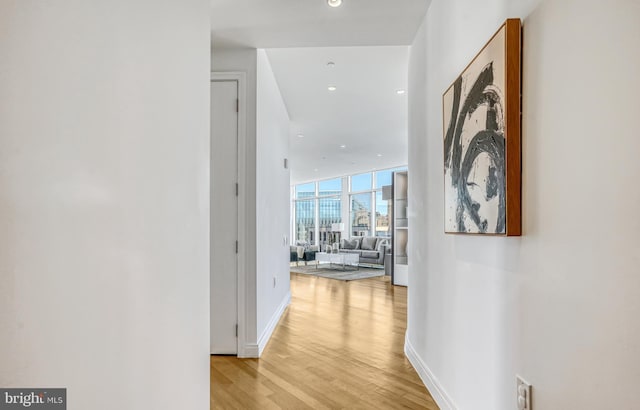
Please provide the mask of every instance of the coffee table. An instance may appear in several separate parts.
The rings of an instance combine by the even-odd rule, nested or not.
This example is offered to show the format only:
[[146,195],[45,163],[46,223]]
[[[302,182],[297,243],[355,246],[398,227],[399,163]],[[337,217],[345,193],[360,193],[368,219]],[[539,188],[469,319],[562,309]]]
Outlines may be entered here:
[[329,262],[328,268],[333,269],[335,264],[337,268],[341,267],[341,270],[345,270],[349,267],[354,267],[359,270],[358,262],[359,264],[359,255],[354,253],[335,253],[317,252],[315,256],[316,264],[316,269],[319,270],[320,266],[320,262]]

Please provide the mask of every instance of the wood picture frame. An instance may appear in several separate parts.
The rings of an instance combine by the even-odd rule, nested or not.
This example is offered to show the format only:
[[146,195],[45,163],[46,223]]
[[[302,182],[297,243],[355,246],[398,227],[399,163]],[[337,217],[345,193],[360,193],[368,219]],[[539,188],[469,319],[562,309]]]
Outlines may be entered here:
[[521,19],[507,19],[443,95],[444,171],[445,233],[514,236],[521,236]]

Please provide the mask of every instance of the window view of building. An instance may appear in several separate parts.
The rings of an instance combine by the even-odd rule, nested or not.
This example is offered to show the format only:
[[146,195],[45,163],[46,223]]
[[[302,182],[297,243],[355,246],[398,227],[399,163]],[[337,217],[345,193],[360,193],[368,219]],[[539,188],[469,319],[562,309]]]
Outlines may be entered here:
[[341,202],[342,186],[342,178],[327,180],[318,182],[318,196],[319,212],[318,216],[319,244],[328,244],[336,241],[335,224],[342,223],[342,206]]
[[371,228],[371,192],[361,194],[351,195],[351,236],[370,236]]
[[[292,221],[293,221],[292,234],[296,242],[302,242],[318,245],[332,244],[344,237],[365,236],[378,236],[387,237],[391,236],[389,199],[383,199],[382,190],[383,186],[391,185],[393,172],[408,169],[405,167],[397,168],[300,184],[293,187],[294,201]],[[348,223],[342,219],[348,219]]]
[[375,174],[376,209],[375,232],[375,236],[387,237],[391,237],[390,203],[390,199],[383,199],[382,188],[384,186],[390,186],[392,183],[393,172],[406,170],[406,167],[401,168],[378,171]]
[[296,237],[298,241],[313,243],[315,240],[315,200],[298,200],[295,205]]
[[295,191],[296,195],[296,199],[306,199],[315,197],[315,183],[306,183],[308,184],[297,185]]
[[340,223],[342,219],[341,214],[341,200],[339,196],[335,197],[325,198],[319,198],[319,222],[320,244],[333,243],[332,237],[334,224]]
[[340,196],[342,189],[342,178],[337,178],[335,179],[322,181],[318,182],[319,190],[319,196],[335,195]]
[[375,235],[382,237],[391,237],[390,229],[389,200],[382,200],[382,191],[377,191],[375,195],[376,210],[376,216]]

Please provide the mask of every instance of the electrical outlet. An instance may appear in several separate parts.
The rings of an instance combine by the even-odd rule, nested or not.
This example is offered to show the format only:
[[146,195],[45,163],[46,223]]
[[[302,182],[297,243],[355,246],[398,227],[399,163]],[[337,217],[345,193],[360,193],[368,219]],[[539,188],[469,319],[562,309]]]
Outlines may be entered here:
[[518,410],[532,410],[531,385],[527,382],[520,376],[516,374],[517,399],[517,406]]

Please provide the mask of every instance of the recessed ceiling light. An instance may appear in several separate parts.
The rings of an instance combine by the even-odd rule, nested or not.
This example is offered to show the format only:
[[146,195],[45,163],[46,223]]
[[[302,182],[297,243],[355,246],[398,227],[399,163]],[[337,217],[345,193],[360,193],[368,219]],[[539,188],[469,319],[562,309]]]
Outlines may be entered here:
[[327,61],[327,67],[332,68],[336,67],[335,66],[335,63],[333,61],[329,61],[328,63]]
[[318,169],[316,168],[313,170],[316,172],[318,172]]
[[342,144],[344,145],[340,145],[340,148],[344,149],[345,147],[346,149],[346,145]]
[[337,89],[337,87],[335,86],[328,86],[328,90],[331,91],[336,91]]
[[396,93],[399,95],[405,94],[406,91],[403,89],[399,89],[395,91],[397,92]]
[[341,5],[342,1],[343,0],[327,0],[328,5],[332,7],[339,7]]
[[306,137],[302,134],[298,134],[297,137],[299,138],[303,138]]
[[380,154],[377,154],[377,157],[381,157],[384,155]]

